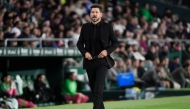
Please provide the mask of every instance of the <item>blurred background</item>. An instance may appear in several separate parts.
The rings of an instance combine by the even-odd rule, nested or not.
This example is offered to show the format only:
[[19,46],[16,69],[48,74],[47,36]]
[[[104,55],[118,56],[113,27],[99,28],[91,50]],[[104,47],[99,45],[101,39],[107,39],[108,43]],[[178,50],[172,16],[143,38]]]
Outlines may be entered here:
[[[70,72],[74,73],[76,77],[75,80],[77,84],[77,92],[83,93],[89,97],[89,101],[92,101],[92,96],[88,84],[88,79],[85,71],[82,67],[82,62],[83,58],[77,49],[76,46],[80,33],[81,28],[83,24],[91,21],[89,14],[91,5],[98,2],[103,8],[103,14],[102,21],[112,24],[113,29],[119,41],[119,45],[117,48],[111,55],[115,61],[115,66],[109,70],[105,83],[105,93],[104,100],[139,99],[151,98],[163,96],[185,95],[190,92],[184,92],[184,88],[190,88],[190,13],[190,4],[189,0],[0,0],[0,77],[8,73],[11,75],[11,79],[17,81],[16,75],[19,75],[23,83],[21,89],[28,87],[30,91],[35,91],[34,84],[36,79],[39,74],[43,74],[46,79],[44,80],[48,87],[56,93],[63,93],[62,89],[63,89],[66,78],[70,78]],[[177,90],[177,92],[173,92],[173,88]]]

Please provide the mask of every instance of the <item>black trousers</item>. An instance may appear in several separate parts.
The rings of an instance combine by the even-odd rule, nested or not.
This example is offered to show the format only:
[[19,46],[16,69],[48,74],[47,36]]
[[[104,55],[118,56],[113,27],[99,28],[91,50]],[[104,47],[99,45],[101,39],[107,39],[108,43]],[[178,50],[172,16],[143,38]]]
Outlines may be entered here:
[[87,71],[88,76],[89,80],[89,85],[91,89],[91,91],[93,95],[93,109],[105,109],[103,102],[103,94],[105,79],[107,74],[108,68],[106,60],[104,58],[102,59],[97,59],[91,60],[90,64],[90,68],[86,69]]

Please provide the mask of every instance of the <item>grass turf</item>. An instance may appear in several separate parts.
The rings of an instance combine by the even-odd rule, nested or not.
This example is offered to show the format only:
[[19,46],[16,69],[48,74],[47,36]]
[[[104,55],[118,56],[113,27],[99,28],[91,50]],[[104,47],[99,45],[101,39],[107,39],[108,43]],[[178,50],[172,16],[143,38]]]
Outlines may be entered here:
[[[159,98],[144,100],[132,100],[118,101],[104,102],[105,106],[106,109],[190,109],[190,96],[181,96],[179,97],[173,97]],[[35,109],[92,109],[92,103],[85,103],[83,104],[71,104],[55,106],[43,107],[39,107]]]

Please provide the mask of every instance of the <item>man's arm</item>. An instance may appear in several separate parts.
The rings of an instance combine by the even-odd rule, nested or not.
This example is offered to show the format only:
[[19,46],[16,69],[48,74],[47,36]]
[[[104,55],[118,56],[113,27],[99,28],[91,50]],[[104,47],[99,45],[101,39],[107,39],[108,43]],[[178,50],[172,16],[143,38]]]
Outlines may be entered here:
[[108,54],[110,54],[116,49],[118,45],[118,41],[117,37],[116,37],[112,27],[110,24],[109,28],[109,32],[110,32],[109,36],[111,43],[111,44],[106,50]]
[[81,29],[81,31],[77,44],[77,46],[82,55],[85,57],[85,53],[87,52],[85,48],[84,47],[84,24]]

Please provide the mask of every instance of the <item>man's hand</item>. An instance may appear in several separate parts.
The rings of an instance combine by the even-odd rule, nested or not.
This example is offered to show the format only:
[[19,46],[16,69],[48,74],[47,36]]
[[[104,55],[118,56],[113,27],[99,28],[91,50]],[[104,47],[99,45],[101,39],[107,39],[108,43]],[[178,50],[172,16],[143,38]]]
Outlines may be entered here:
[[92,57],[90,53],[88,52],[85,53],[85,58],[89,60],[92,60]]
[[101,51],[101,52],[98,56],[98,58],[103,58],[107,56],[107,52],[108,51],[105,50]]

